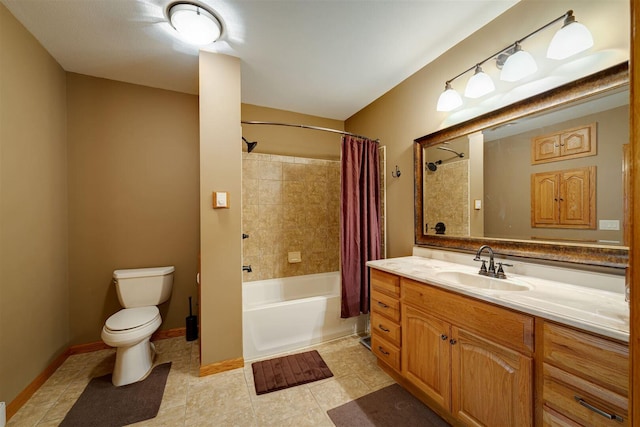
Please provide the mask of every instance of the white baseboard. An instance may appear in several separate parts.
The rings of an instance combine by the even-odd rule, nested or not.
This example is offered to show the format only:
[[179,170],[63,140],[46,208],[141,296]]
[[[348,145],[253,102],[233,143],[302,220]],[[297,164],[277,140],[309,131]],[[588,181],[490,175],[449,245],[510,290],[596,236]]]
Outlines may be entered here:
[[0,427],[5,427],[6,423],[6,406],[5,402],[0,402]]

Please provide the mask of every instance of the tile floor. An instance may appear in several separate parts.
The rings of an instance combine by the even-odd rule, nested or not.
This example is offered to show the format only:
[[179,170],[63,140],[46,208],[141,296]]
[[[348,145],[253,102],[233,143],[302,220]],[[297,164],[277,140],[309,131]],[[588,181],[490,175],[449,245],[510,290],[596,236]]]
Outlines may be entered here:
[[[247,363],[244,368],[204,377],[198,377],[199,366],[197,341],[187,343],[184,337],[168,339],[155,342],[158,355],[156,363],[173,362],[157,418],[133,424],[137,426],[297,426],[333,426],[326,411],[384,387],[395,382],[377,366],[375,356],[359,343],[359,337],[351,336],[300,350],[317,349],[334,374],[334,377],[300,386],[257,396],[253,383],[251,364]],[[91,378],[112,372],[115,356],[115,350],[105,350],[96,352],[71,356],[65,362],[12,418],[6,427],[19,426],[57,426],[80,395]]]

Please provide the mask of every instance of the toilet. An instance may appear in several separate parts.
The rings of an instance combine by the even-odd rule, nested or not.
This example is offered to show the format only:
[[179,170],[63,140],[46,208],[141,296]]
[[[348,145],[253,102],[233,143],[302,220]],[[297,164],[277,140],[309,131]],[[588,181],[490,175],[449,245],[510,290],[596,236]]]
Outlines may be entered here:
[[106,321],[101,334],[102,340],[108,345],[116,348],[116,360],[111,382],[116,386],[121,386],[133,383],[144,379],[151,370],[155,353],[154,347],[150,340],[152,334],[160,327],[162,320],[157,306],[169,299],[172,291],[174,266],[162,267],[114,270],[113,279],[120,304],[124,308],[111,316]]

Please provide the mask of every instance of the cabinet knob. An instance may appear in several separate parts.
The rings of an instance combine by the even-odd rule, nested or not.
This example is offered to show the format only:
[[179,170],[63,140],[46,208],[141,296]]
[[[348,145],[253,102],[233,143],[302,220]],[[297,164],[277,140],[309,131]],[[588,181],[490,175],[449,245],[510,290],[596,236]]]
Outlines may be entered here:
[[446,340],[447,340],[448,336],[444,334],[443,335],[442,333],[441,338],[443,341]]
[[454,339],[452,339],[449,341],[451,345],[454,345],[458,342]]

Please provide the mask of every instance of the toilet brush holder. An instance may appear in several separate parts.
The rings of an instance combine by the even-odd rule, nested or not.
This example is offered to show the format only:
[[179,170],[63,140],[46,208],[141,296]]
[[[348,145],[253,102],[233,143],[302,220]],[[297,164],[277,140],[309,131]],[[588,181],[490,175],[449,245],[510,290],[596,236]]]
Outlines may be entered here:
[[192,314],[192,304],[191,302],[193,298],[189,297],[189,315],[186,319],[186,341],[195,341],[198,337],[198,321],[196,316]]

